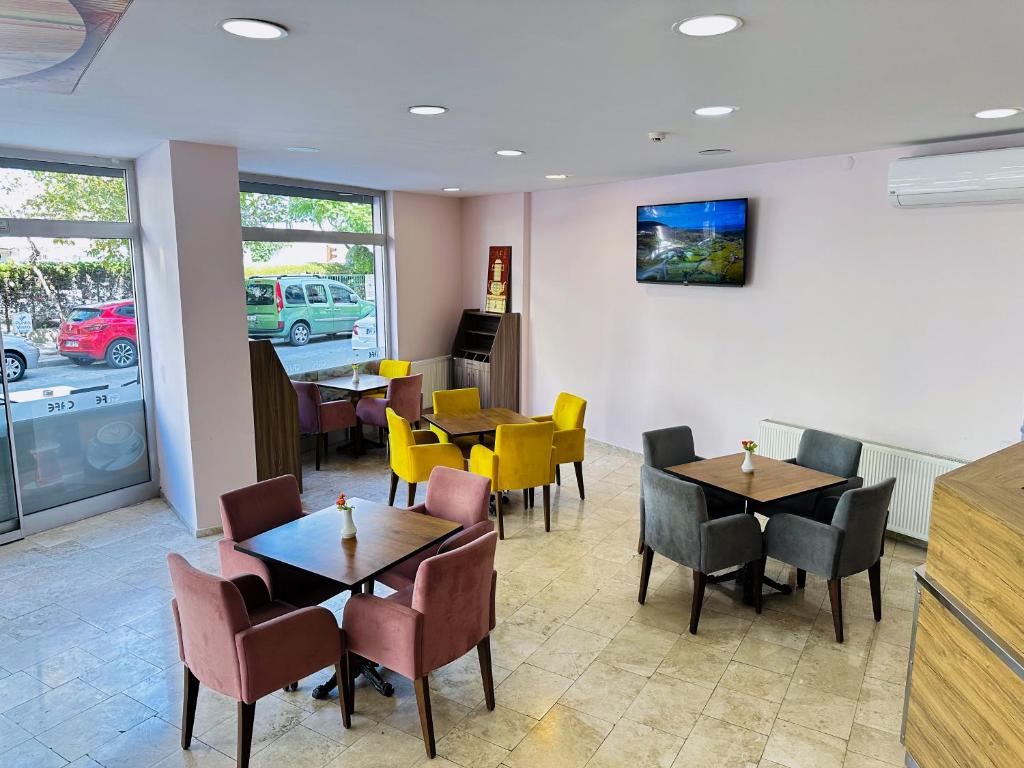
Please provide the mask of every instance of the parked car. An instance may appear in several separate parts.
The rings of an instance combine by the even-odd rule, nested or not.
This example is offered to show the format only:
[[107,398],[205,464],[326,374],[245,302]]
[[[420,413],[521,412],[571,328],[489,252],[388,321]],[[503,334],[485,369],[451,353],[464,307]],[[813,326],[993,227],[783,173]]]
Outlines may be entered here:
[[4,335],[4,368],[7,382],[16,382],[23,378],[28,369],[37,365],[39,360],[40,350],[22,337],[10,335]]
[[87,365],[104,359],[110,367],[119,369],[138,365],[138,342],[134,300],[126,299],[73,308],[60,327],[58,335],[58,352],[78,365]]
[[375,349],[378,347],[376,330],[376,314],[371,314],[357,321],[353,326],[351,340],[352,350],[358,350]]
[[249,335],[254,338],[287,338],[293,346],[304,346],[313,335],[351,334],[355,322],[374,311],[374,303],[361,298],[350,287],[338,280],[310,275],[284,275],[273,277],[253,277],[246,280],[246,299]]

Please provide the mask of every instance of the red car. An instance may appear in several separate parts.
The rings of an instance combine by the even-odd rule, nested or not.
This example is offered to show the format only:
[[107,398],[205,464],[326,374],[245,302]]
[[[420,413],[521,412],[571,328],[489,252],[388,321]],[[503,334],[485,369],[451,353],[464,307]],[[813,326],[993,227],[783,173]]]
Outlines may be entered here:
[[112,368],[127,368],[138,364],[138,343],[134,301],[129,299],[77,307],[72,309],[67,318],[60,326],[58,338],[58,352],[80,366],[104,359]]

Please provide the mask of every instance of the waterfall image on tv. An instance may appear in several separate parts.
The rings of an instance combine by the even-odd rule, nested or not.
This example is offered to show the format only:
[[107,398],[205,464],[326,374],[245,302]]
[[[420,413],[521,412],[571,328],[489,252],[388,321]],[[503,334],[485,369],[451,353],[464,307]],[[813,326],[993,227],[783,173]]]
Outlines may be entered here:
[[746,267],[746,228],[747,198],[659,205],[639,206],[637,210],[637,235],[636,278],[638,282],[655,282],[702,285],[743,286],[745,281]]

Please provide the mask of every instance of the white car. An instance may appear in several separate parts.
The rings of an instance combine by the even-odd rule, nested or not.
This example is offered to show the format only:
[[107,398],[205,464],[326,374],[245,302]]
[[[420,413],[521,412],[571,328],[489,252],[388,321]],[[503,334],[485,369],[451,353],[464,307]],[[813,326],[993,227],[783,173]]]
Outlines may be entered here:
[[4,368],[6,376],[8,382],[15,382],[21,380],[28,368],[37,366],[40,356],[40,349],[23,338],[12,335],[4,335],[3,339],[4,345]]
[[353,350],[377,349],[378,345],[376,327],[376,319],[375,314],[371,314],[356,321],[353,326],[351,340]]

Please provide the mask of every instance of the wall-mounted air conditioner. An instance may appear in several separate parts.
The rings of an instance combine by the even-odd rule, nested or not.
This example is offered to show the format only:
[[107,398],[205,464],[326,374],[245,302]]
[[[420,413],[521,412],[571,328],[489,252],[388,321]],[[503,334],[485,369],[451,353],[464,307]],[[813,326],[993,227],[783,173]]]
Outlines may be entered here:
[[1024,148],[1005,149],[898,159],[890,164],[888,186],[890,203],[898,207],[1024,202]]

